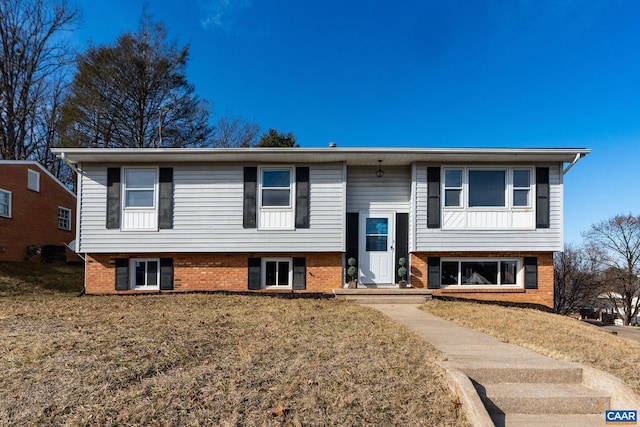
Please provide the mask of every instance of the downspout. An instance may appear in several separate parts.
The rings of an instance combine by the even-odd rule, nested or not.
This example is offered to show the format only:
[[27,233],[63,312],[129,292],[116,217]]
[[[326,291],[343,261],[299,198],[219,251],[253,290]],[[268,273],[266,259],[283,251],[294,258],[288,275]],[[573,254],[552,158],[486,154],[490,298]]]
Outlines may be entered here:
[[583,157],[584,157],[584,154],[582,153],[577,153],[574,159],[563,171],[563,175],[566,175],[569,170]]

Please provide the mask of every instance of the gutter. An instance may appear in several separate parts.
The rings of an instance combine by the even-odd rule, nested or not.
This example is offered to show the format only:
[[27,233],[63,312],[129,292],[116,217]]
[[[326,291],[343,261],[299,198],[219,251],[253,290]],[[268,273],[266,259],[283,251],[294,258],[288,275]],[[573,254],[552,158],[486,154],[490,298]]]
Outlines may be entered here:
[[567,167],[563,169],[563,176],[567,174],[570,169],[583,157],[586,155],[582,153],[577,153],[574,159]]

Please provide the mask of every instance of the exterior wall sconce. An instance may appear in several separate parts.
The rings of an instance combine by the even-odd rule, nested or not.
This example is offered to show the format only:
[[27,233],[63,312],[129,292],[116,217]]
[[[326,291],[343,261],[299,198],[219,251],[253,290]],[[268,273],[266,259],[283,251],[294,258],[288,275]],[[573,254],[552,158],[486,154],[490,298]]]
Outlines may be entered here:
[[377,171],[375,173],[376,177],[381,178],[383,177],[385,172],[381,169],[381,166],[382,160],[378,160],[379,167]]

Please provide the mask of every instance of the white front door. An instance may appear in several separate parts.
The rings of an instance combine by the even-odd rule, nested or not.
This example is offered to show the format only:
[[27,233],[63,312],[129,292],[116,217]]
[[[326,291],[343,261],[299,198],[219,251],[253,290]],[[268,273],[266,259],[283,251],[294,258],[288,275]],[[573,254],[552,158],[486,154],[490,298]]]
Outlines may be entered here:
[[395,226],[394,222],[395,214],[390,212],[368,212],[360,215],[359,234],[359,279],[362,284],[381,285],[390,285],[394,284],[394,252]]

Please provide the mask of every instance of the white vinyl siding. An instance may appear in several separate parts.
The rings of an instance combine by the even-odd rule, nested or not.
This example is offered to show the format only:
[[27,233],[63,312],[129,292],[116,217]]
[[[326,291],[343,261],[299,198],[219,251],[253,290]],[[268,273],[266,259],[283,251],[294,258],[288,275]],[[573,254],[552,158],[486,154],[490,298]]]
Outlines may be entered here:
[[382,178],[376,177],[375,172],[377,167],[347,167],[347,212],[390,211],[408,213],[411,205],[411,167],[384,167],[385,174]]
[[164,229],[157,232],[108,230],[105,225],[107,165],[89,165],[83,166],[79,239],[81,252],[110,253],[122,251],[133,252],[217,252],[340,252],[344,250],[344,176],[342,163],[331,163],[319,165],[310,165],[310,227],[306,229],[284,230],[243,229],[243,170],[244,164],[209,164],[167,165],[173,167],[174,197],[174,215],[173,229]]
[[[415,186],[415,205],[413,214],[415,218],[415,251],[510,251],[514,250],[551,251],[562,250],[563,245],[562,232],[562,169],[560,164],[546,164],[537,166],[549,167],[550,175],[550,228],[535,228],[535,172],[535,167],[512,167],[516,170],[531,169],[531,207],[508,209],[488,209],[484,208],[462,209],[450,209],[442,208],[442,227],[435,229],[427,229],[427,166],[419,163],[416,167]],[[442,194],[441,199],[442,207],[444,202]]]

